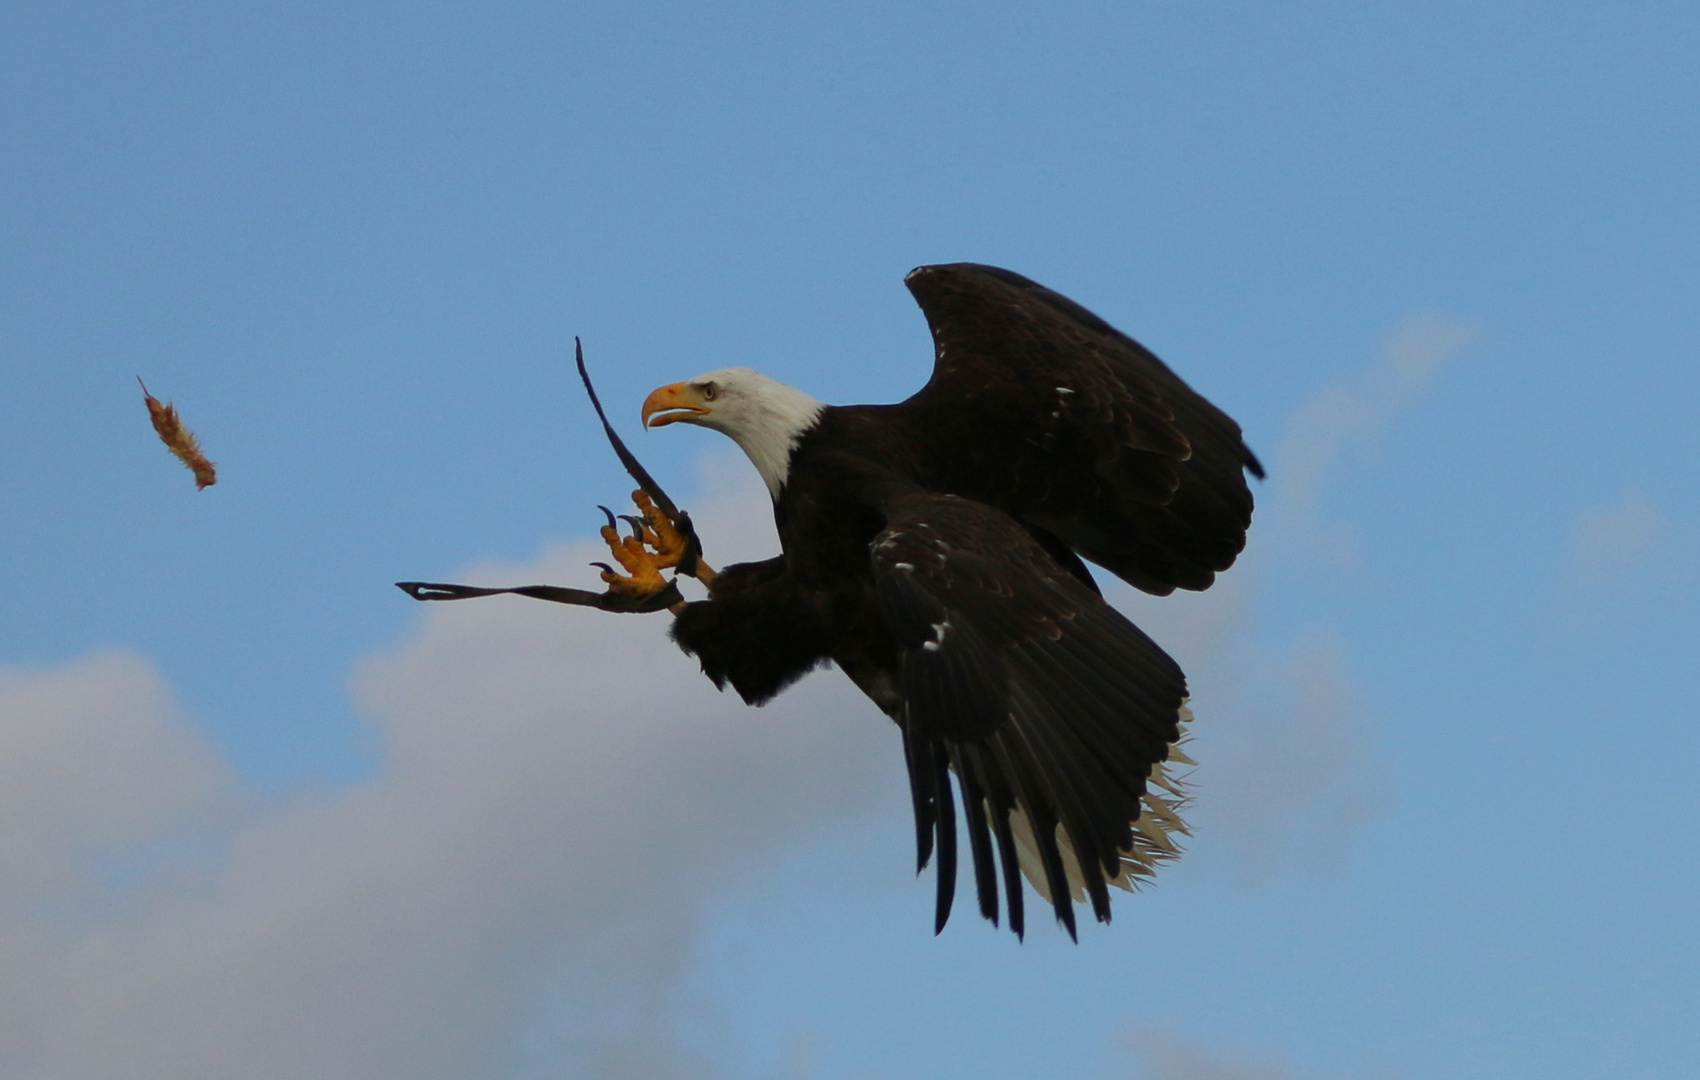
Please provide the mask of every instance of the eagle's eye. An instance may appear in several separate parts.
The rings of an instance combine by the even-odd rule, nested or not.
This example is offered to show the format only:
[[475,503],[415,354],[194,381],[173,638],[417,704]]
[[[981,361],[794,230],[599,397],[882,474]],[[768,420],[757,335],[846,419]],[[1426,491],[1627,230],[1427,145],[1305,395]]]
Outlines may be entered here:
[[703,384],[702,395],[705,401],[713,401],[717,397],[718,391],[717,385],[713,382]]

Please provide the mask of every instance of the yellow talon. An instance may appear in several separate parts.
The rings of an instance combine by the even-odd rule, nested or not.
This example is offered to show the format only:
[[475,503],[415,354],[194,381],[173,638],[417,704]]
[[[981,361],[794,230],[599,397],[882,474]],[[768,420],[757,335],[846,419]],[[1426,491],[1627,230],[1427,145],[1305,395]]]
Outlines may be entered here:
[[603,525],[599,531],[615,559],[628,575],[623,575],[608,567],[602,569],[600,576],[613,592],[636,597],[651,595],[664,589],[668,583],[659,573],[661,566],[672,564],[658,564],[656,557],[646,550],[644,541],[634,537],[622,537],[612,525]]
[[[650,596],[666,588],[669,583],[660,571],[678,566],[688,550],[687,541],[664,512],[659,509],[647,493],[640,489],[632,493],[633,502],[641,513],[641,519],[625,515],[635,535],[621,536],[616,526],[616,516],[606,508],[602,508],[609,521],[599,531],[625,575],[604,563],[592,564],[601,568],[601,578],[609,587],[609,591],[626,597],[639,598]],[[706,584],[713,579],[714,572],[698,559],[695,576]]]
[[677,566],[686,551],[686,540],[674,527],[667,515],[661,512],[647,493],[639,489],[632,493],[633,502],[641,512],[643,523],[643,542],[655,551],[655,565],[663,568]]

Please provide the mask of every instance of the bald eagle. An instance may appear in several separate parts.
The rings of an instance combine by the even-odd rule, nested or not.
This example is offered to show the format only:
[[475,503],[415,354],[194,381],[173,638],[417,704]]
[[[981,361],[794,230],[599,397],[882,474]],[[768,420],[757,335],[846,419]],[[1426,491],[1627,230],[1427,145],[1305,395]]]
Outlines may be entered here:
[[[1152,353],[1081,306],[1017,274],[981,264],[921,266],[904,279],[933,331],[935,358],[931,380],[906,402],[836,407],[747,368],[725,368],[656,389],[641,407],[646,428],[686,422],[723,432],[744,450],[771,493],[782,554],[705,573],[707,600],[674,604],[673,638],[715,684],[758,706],[816,667],[832,663],[900,727],[912,794],[920,871],[938,854],[935,933],[948,921],[955,889],[959,802],[982,916],[998,922],[1000,876],[1008,927],[1024,933],[1023,875],[1074,937],[1074,903],[1088,900],[1098,921],[1110,920],[1109,884],[1129,888],[1177,851],[1179,785],[1165,765],[1187,760],[1176,747],[1188,714],[1186,678],[1173,659],[1101,596],[1087,560],[1150,594],[1206,589],[1242,550],[1254,503],[1243,473],[1264,474],[1234,421],[1186,385]],[[610,536],[623,565],[638,575],[637,561]]]

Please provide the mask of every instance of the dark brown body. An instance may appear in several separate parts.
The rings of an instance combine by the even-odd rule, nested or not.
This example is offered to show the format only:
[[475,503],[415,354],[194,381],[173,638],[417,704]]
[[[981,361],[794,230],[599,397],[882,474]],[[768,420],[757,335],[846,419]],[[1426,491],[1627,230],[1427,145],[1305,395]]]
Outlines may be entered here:
[[1033,826],[1053,907],[1072,934],[1073,918],[1057,827],[1076,856],[1096,914],[1108,920],[1106,882],[1132,844],[1151,766],[1168,756],[1186,690],[1179,668],[1146,636],[1102,601],[1082,556],[1149,592],[1206,588],[1242,549],[1253,503],[1242,470],[1262,473],[1232,420],[1195,393],[1146,350],[1072,302],[1006,271],[966,264],[918,269],[907,279],[932,328],[937,353],[933,378],[901,405],[828,408],[798,442],[775,512],[784,554],[764,562],[729,567],[676,621],[673,635],[715,681],[759,705],[824,660],[837,665],[904,730],[923,865],[936,843],[940,854],[939,927],[949,912],[955,857],[954,773],[963,799],[982,913],[997,919],[996,839],[1012,928],[1022,931],[1021,895],[1008,817],[1018,807]]

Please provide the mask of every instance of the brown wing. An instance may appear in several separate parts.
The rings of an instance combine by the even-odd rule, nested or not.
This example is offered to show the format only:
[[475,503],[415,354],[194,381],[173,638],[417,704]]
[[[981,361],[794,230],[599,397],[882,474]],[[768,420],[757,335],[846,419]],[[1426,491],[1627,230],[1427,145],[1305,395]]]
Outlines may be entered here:
[[949,917],[956,873],[956,810],[949,774],[954,771],[961,794],[981,913],[996,922],[1000,864],[1010,926],[1019,935],[1024,928],[1019,847],[1029,845],[1037,865],[1025,868],[1071,935],[1075,932],[1071,895],[1076,883],[1101,921],[1110,919],[1108,883],[1127,887],[1174,851],[1165,831],[1144,817],[1173,818],[1171,805],[1147,786],[1178,736],[1186,683],[1177,665],[1141,631],[1053,560],[1019,523],[994,508],[967,499],[909,488],[895,490],[882,500],[888,523],[870,547],[875,592],[900,652],[901,723],[911,783],[921,866],[938,850],[937,928]]
[[1264,475],[1234,421],[1190,388],[1151,352],[1074,302],[1010,271],[972,263],[917,267],[905,280],[932,328],[936,349],[934,374],[925,387],[897,409],[925,438],[930,486],[990,503],[1058,537],[1075,551],[1149,593],[1206,588],[1243,548],[1254,502],[1242,472]]

